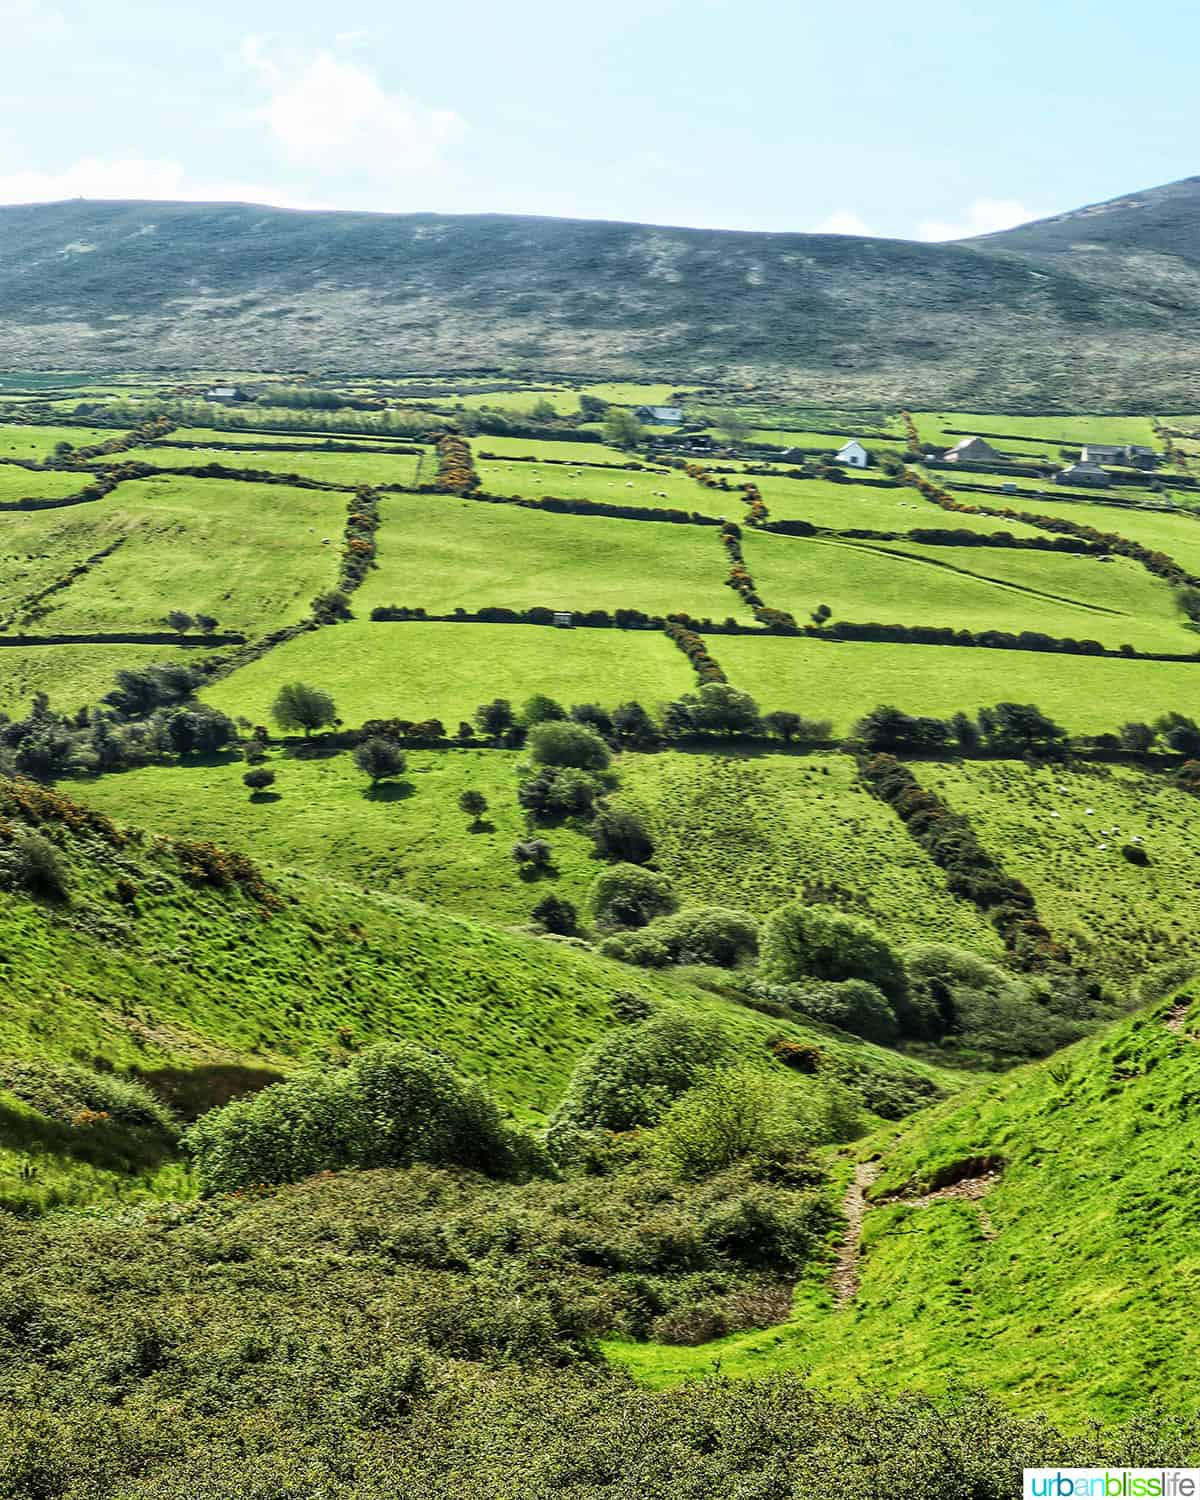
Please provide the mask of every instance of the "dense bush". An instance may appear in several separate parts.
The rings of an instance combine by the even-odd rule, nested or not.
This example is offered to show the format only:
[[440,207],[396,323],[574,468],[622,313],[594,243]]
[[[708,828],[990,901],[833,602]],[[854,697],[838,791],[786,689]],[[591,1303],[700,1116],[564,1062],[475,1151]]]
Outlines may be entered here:
[[807,906],[795,901],[773,911],[766,919],[761,942],[761,964],[763,976],[770,981],[788,983],[810,978],[831,981],[862,979],[878,987],[892,1001],[904,998],[907,980],[899,956],[879,930],[865,919],[838,911],[826,905]]
[[42,834],[22,830],[10,846],[0,851],[0,878],[11,887],[21,889],[32,895],[54,900],[65,900],[69,893],[69,874],[67,861],[61,850]]
[[729,1045],[716,1026],[668,1011],[604,1035],[583,1057],[572,1074],[566,1095],[551,1120],[551,1141],[567,1127],[620,1131],[656,1124],[676,1097],[687,1091],[700,1075],[728,1057]]
[[544,719],[536,722],[530,730],[528,743],[533,759],[544,766],[567,767],[594,772],[606,769],[612,759],[606,743],[591,726],[568,720]]
[[631,864],[616,864],[601,872],[592,883],[589,895],[591,909],[597,921],[630,927],[643,927],[654,918],[674,910],[675,899],[670,883],[665,876]]
[[811,1141],[796,1115],[789,1113],[780,1086],[764,1073],[745,1066],[713,1069],[672,1104],[656,1130],[655,1152],[675,1176],[693,1180],[720,1171],[745,1158],[772,1156],[775,1160],[788,1151],[801,1162]]
[[591,773],[571,767],[546,767],[538,773],[523,781],[517,790],[518,804],[536,819],[549,822],[568,817],[591,817],[597,800],[606,789]]
[[604,956],[619,961],[646,968],[661,968],[670,965],[673,960],[669,949],[661,937],[650,928],[615,934],[601,942],[600,950]]
[[644,865],[653,857],[654,843],[640,816],[631,810],[623,808],[603,808],[598,813],[588,831],[600,856],[611,861]]
[[195,1160],[204,1192],[228,1191],[259,1183],[291,1182],[323,1170],[407,1165],[415,1161],[459,1164],[500,1176],[524,1176],[538,1165],[534,1143],[503,1124],[494,1101],[478,1086],[462,1079],[441,1055],[411,1043],[388,1043],[369,1048],[344,1069],[304,1074],[236,1101],[199,1119],[184,1139]]

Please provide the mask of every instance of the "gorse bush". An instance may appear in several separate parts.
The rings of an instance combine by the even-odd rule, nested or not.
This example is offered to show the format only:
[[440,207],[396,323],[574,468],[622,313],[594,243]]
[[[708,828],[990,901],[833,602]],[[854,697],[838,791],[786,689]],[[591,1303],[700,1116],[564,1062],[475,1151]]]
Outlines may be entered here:
[[570,767],[586,771],[601,771],[607,768],[611,760],[610,751],[601,736],[589,725],[563,719],[543,719],[534,723],[529,733],[528,744],[534,760],[543,766]]
[[540,1153],[532,1140],[504,1123],[495,1102],[480,1086],[462,1079],[442,1056],[412,1043],[384,1043],[368,1049],[344,1069],[305,1074],[236,1101],[199,1119],[185,1137],[205,1193],[228,1191],[254,1184],[290,1182],[323,1170],[408,1165],[415,1161],[457,1164],[497,1176],[524,1176],[540,1167]]
[[31,895],[58,901],[64,901],[69,895],[69,872],[65,855],[45,835],[23,830],[8,848],[0,851],[0,878],[10,887],[22,890]]
[[672,888],[666,877],[632,864],[615,864],[599,874],[593,882],[589,895],[593,915],[600,922],[631,927],[643,927],[654,918],[672,911],[676,903]]
[[863,979],[878,987],[893,1002],[904,997],[908,983],[899,956],[879,930],[867,920],[835,910],[825,905],[809,906],[796,902],[777,909],[767,917],[761,941],[761,969],[766,980],[787,983],[810,978],[832,981]]

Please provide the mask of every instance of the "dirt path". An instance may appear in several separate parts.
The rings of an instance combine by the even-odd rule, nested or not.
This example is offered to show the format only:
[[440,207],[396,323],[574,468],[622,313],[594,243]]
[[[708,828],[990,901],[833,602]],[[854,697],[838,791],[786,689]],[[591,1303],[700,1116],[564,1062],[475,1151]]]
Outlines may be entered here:
[[859,1244],[866,1205],[865,1193],[879,1173],[879,1163],[869,1162],[856,1164],[853,1180],[847,1190],[843,1203],[846,1227],[831,1278],[836,1305],[842,1307],[852,1300],[859,1288],[858,1264],[859,1260]]
[[1174,1033],[1186,1036],[1191,1040],[1199,1040],[1184,1032],[1184,1023],[1188,1013],[1195,1003],[1195,998],[1190,995],[1180,1000],[1164,1018],[1164,1023],[1167,1028]]

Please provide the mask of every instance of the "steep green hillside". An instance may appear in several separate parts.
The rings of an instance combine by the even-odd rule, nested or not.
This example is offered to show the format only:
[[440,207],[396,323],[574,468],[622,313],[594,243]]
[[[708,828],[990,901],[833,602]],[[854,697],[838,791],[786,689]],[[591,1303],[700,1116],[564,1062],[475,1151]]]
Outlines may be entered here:
[[738,1335],[695,1350],[619,1343],[609,1351],[647,1382],[664,1385],[718,1367],[727,1376],[804,1369],[821,1388],[850,1393],[859,1381],[930,1392],[982,1384],[1018,1411],[1054,1411],[1074,1419],[1128,1414],[1156,1403],[1177,1411],[1191,1409],[1200,1338],[1194,1311],[1200,1291],[1200,1175],[1196,1108],[1200,1093],[1200,1027],[1190,991],[1039,1064],[1025,1067],[865,1142],[858,1153],[872,1178],[855,1273],[860,1289],[840,1302],[816,1277],[799,1292],[790,1322],[766,1332]]
[[[1164,409],[1196,407],[1199,394],[1191,351],[1200,317],[1195,229],[1198,182],[1192,180],[971,243],[929,244],[829,235],[744,233],[495,215],[308,213],[234,204],[83,202],[4,208],[1,335],[7,364],[22,368],[203,367],[254,368],[268,347],[279,368],[450,368],[535,365],[585,377],[639,375],[655,381],[711,379],[740,384],[768,379],[792,394],[833,404],[1004,405],[1026,409],[1074,403],[1106,411],[1145,401]],[[322,283],[314,297],[311,266],[319,260]]]

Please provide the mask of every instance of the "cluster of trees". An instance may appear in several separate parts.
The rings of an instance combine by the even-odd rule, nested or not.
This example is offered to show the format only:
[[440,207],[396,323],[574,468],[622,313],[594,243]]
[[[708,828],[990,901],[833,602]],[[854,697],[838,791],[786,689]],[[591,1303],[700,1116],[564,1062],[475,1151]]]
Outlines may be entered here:
[[638,448],[644,439],[644,430],[641,423],[633,411],[627,408],[616,406],[609,406],[605,411],[602,424],[603,440],[612,447],[628,450]]
[[172,609],[163,617],[163,623],[181,635],[188,633],[193,627],[205,633],[210,633],[216,629],[219,622],[217,618],[207,613],[198,612],[194,615],[181,609]]
[[76,418],[90,421],[101,420],[130,425],[161,420],[167,422],[166,433],[175,425],[230,431],[282,431],[302,433],[396,436],[425,440],[434,426],[444,430],[445,424],[416,409],[391,409],[362,411],[341,407],[334,418],[324,411],[281,407],[277,411],[256,406],[215,406],[207,401],[175,399],[155,405],[129,402],[80,403],[73,412]]
[[1067,749],[1067,731],[1032,704],[1001,703],[978,711],[974,718],[961,711],[947,720],[928,716],[913,716],[888,704],[879,706],[857,722],[852,735],[870,751],[935,751],[952,745],[969,754],[983,747],[998,753],[1059,757]]
[[912,836],[947,873],[947,884],[952,893],[974,903],[998,930],[1010,954],[1023,969],[1036,970],[1068,963],[1067,955],[1038,917],[1034,895],[1022,882],[1006,873],[995,857],[980,844],[967,818],[949,808],[938,796],[922,787],[913,772],[889,754],[881,753],[862,760],[860,771],[869,789],[896,813]]

